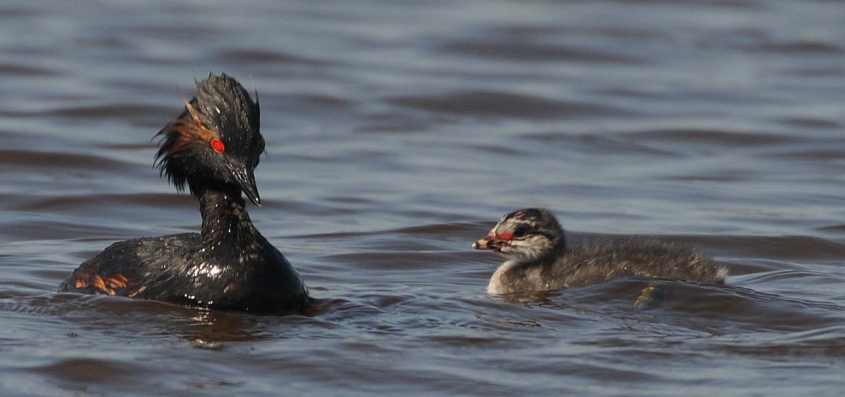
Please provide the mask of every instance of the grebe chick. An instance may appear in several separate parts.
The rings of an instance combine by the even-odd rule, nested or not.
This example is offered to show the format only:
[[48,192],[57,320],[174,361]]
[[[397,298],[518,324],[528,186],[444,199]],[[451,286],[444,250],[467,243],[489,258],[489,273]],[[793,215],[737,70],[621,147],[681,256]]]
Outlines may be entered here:
[[495,271],[490,280],[487,291],[491,294],[507,294],[521,292],[554,290],[564,288],[585,286],[621,277],[638,277],[681,280],[710,283],[723,283],[727,273],[726,269],[717,265],[710,259],[691,249],[651,240],[627,240],[593,244],[570,248],[566,244],[564,231],[553,214],[545,209],[528,208],[515,211],[504,216],[491,230],[486,237],[474,242],[473,248],[481,250],[493,250],[508,259]]
[[187,186],[199,202],[202,219],[201,233],[190,233],[129,240],[115,243],[93,258],[81,264],[60,286],[60,291],[106,294],[163,301],[219,309],[227,309],[261,313],[290,313],[302,311],[310,302],[304,283],[285,257],[258,232],[247,213],[242,193],[255,205],[261,204],[253,172],[265,147],[265,142],[259,130],[260,106],[234,78],[224,75],[212,75],[197,84],[195,97],[185,103],[185,110],[156,135],[162,137],[155,164],[181,192]]

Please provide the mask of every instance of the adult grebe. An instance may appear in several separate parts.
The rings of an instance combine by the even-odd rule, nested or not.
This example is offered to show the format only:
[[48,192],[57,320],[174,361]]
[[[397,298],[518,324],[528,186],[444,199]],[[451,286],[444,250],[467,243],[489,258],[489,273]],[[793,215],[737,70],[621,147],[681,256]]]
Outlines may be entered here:
[[202,218],[202,232],[129,240],[115,243],[93,258],[81,264],[61,285],[60,291],[108,294],[170,302],[219,309],[230,309],[264,313],[289,313],[302,311],[310,300],[303,282],[284,256],[261,235],[250,220],[242,193],[257,206],[261,203],[253,174],[266,144],[259,130],[260,106],[235,79],[223,74],[212,75],[197,84],[196,96],[186,103],[180,116],[165,126],[157,135],[162,137],[157,155],[156,165],[180,191],[187,187],[199,201]]

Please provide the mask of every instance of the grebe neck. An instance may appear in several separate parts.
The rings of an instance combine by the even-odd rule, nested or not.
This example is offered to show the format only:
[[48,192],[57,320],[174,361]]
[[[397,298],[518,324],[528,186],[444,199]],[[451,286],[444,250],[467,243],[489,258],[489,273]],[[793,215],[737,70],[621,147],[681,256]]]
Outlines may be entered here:
[[245,208],[245,202],[241,196],[241,192],[236,188],[207,188],[196,193],[199,200],[202,217],[202,229],[201,234],[203,242],[216,244],[231,243],[236,244],[250,237],[245,235],[253,235],[257,233]]

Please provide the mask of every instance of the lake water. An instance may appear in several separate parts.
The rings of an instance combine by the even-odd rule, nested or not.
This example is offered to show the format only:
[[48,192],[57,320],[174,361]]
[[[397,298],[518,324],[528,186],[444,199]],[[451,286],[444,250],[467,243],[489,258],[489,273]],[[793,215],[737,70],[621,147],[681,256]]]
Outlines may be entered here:
[[[114,2],[13,1],[0,4],[0,205],[0,395],[435,395],[748,396],[840,395],[845,385],[845,71],[845,5],[838,1],[640,0],[571,1],[266,2],[232,5],[227,2],[181,1],[157,8],[146,1]],[[317,316],[256,316],[109,297],[55,293],[58,283],[76,266],[116,240],[198,230],[200,220],[195,201],[177,193],[153,170],[154,133],[181,110],[181,102],[209,72],[227,72],[260,94],[267,153],[256,173],[264,207],[249,209],[259,229],[298,268],[314,296],[334,302]],[[530,205],[552,208],[574,238],[643,235],[695,246],[731,269],[726,287],[663,282],[667,299],[644,311],[631,306],[645,282],[624,280],[517,301],[487,296],[485,287],[500,258],[469,248],[505,212]]]

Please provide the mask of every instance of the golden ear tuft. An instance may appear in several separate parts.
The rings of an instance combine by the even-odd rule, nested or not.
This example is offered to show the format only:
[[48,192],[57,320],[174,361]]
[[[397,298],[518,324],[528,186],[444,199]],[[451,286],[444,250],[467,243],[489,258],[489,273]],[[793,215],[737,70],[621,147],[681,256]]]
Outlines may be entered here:
[[162,148],[166,148],[167,154],[174,154],[186,149],[189,144],[196,142],[211,142],[216,139],[220,139],[218,133],[206,127],[195,108],[187,101],[184,102],[188,117],[181,117],[165,126],[159,134],[165,134],[167,137],[166,143]]
[[185,109],[179,117],[166,125],[155,135],[162,138],[159,145],[154,166],[159,169],[161,174],[167,176],[168,180],[180,191],[184,190],[187,182],[187,177],[179,164],[185,156],[189,154],[189,149],[193,146],[199,147],[212,145],[215,140],[220,140],[220,134],[206,126],[202,119],[201,114],[190,101],[184,101]]

